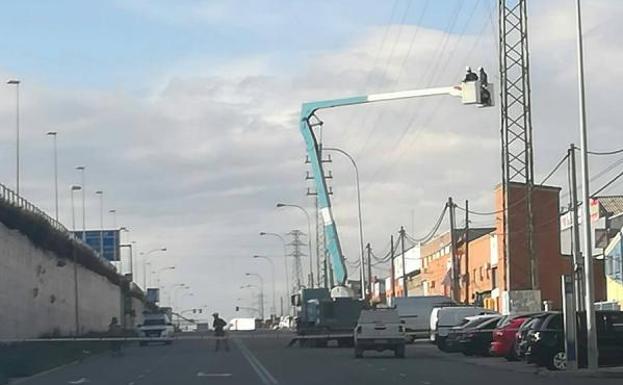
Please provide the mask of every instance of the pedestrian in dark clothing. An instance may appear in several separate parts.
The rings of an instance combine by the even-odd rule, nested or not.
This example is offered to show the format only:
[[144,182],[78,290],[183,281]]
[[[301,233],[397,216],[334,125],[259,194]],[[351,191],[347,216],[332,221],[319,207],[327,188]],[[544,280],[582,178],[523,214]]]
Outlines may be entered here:
[[483,67],[479,67],[478,72],[479,70],[479,78],[481,82],[482,85],[487,85],[488,83],[488,76]]
[[214,320],[213,323],[214,335],[216,338],[216,342],[215,351],[219,351],[221,341],[223,341],[223,344],[226,351],[229,351],[229,346],[227,337],[224,329],[227,324],[222,318],[220,318],[218,313],[213,313]]
[[[123,330],[119,324],[117,317],[112,317],[111,321],[108,328],[108,336],[112,338],[117,338],[122,337]],[[121,355],[122,341],[118,340],[112,340],[110,345],[112,354],[115,355]]]
[[486,106],[490,105],[491,103],[491,96],[487,87],[488,85],[488,76],[485,71],[483,67],[479,67],[478,72],[479,70],[479,75],[481,83],[481,103]]

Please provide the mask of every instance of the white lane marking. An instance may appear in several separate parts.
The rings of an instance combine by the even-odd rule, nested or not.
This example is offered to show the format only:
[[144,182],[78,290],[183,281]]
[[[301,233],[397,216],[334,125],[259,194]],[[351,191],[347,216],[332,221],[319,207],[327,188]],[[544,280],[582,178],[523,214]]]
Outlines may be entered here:
[[129,382],[128,385],[132,385],[136,384],[132,381],[133,382]]
[[195,375],[198,377],[231,377],[232,375],[232,373],[209,373],[199,372]]
[[243,342],[238,340],[239,339],[234,339],[234,342],[238,347],[249,363],[258,375],[262,381],[266,385],[278,385],[278,382],[272,375],[244,344]]
[[419,381],[424,385],[430,385],[431,383],[432,382],[426,381]]
[[81,384],[91,382],[86,378],[83,377],[77,380],[72,381],[68,381],[69,384]]
[[145,377],[145,374],[140,374],[136,377],[139,379],[141,379]]

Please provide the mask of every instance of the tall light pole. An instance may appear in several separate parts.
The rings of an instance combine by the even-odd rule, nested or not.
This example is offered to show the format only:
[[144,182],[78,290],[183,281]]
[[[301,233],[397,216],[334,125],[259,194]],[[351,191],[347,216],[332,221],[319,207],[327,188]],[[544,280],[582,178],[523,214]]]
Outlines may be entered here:
[[[73,266],[74,288],[74,313],[75,333],[77,336],[80,332],[79,313],[79,299],[78,278],[77,259],[75,247],[72,247]],[[72,222],[72,230],[75,236],[76,229],[75,216],[74,191],[82,190],[82,187],[78,185],[72,185],[70,190],[71,200]]]
[[117,229],[117,210],[115,209],[110,209],[107,211],[111,214],[112,218],[113,229]]
[[245,273],[245,276],[253,276],[258,278],[260,282],[260,308],[262,322],[264,319],[264,281],[262,276],[256,273],[247,273],[249,272]]
[[265,260],[269,262],[271,267],[271,273],[272,295],[272,304],[271,313],[272,315],[276,315],[276,303],[275,282],[275,270],[273,261],[268,257],[265,256],[255,255],[252,257],[255,259],[261,259]]
[[596,333],[596,318],[594,306],[593,255],[592,257],[591,233],[589,177],[588,160],[588,144],[586,118],[583,49],[581,11],[580,0],[576,0],[577,42],[578,85],[579,95],[579,123],[581,138],[581,163],[583,206],[583,222],[582,220],[584,248],[583,249],[584,257],[585,301],[586,317],[587,339],[587,365],[589,370],[595,370],[598,366],[598,353]]
[[284,255],[285,273],[286,291],[287,301],[289,302],[290,293],[289,278],[289,273],[287,259],[288,259],[287,252],[287,244],[285,240],[280,234],[272,232],[260,232],[259,235],[262,236],[271,236],[279,238],[283,245]]
[[159,247],[161,248],[156,248],[140,254],[143,256],[142,264],[143,276],[143,288],[147,289],[146,288],[146,284],[147,282],[146,278],[147,276],[146,271],[147,273],[146,265],[148,260],[148,256],[153,253],[158,252],[166,252],[168,248],[164,247]]
[[[363,236],[362,213],[361,202],[360,185],[359,170],[357,165],[354,159],[350,154],[343,150],[338,148],[328,148],[324,147],[323,150],[337,152],[347,157],[351,162],[355,170],[357,194],[358,210],[359,233],[360,243],[360,261],[361,269],[360,267],[361,285],[361,298],[365,300],[365,266],[364,245]],[[372,280],[372,277],[368,277],[368,279]]]
[[57,146],[57,131],[50,131],[46,133],[48,136],[52,136],[53,140],[53,146],[54,178],[55,200],[55,218],[58,223],[59,207],[58,183],[58,158],[57,153],[58,155]]
[[[301,206],[292,204],[277,203],[276,206],[277,208],[286,207],[291,207],[296,208],[302,211],[305,215],[307,220],[308,230],[307,238],[308,238],[309,259],[310,265],[310,285],[313,289],[314,285],[313,272],[313,258],[312,254],[311,235],[311,218],[307,210]],[[318,258],[318,254],[316,257]],[[319,274],[319,272],[316,273]]]
[[82,238],[83,242],[86,242],[86,199],[85,192],[86,188],[85,181],[85,174],[86,166],[80,165],[75,168],[80,172],[81,176],[82,196]]
[[14,85],[16,90],[16,192],[19,197],[20,193],[20,87],[21,81],[17,79],[12,79],[7,81],[7,85]]
[[100,225],[99,238],[99,242],[100,246],[99,247],[100,255],[103,259],[104,256],[103,249],[103,241],[104,225],[103,218],[104,214],[103,201],[103,196],[104,194],[102,190],[98,190],[94,193],[99,196],[100,204]]
[[76,228],[75,214],[74,195],[74,191],[77,191],[82,189],[82,187],[78,185],[72,185],[70,190],[71,194],[71,203],[72,223],[72,229],[75,236]]
[[177,295],[178,295],[180,289],[183,290],[190,290],[190,287],[184,284],[183,284],[180,286],[176,287],[173,291],[173,300],[172,307],[177,307],[178,303]]
[[177,268],[174,266],[167,266],[169,267],[164,267],[152,272],[154,274],[156,274],[157,278],[157,283],[156,287],[160,287],[160,275],[163,271],[174,270]]
[[260,288],[258,286],[250,284],[240,286],[240,289],[250,288],[251,289],[258,289],[259,292],[258,296],[260,300],[259,302],[258,300],[258,307],[257,309],[253,308],[253,310],[257,312],[259,318],[263,319],[263,300],[261,294]]

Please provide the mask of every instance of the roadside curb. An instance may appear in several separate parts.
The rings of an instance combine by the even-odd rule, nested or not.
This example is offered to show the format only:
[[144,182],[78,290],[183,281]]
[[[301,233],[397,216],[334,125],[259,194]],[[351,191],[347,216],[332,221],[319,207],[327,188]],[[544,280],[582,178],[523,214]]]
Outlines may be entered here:
[[610,370],[606,369],[590,370],[580,369],[576,371],[539,371],[537,374],[544,377],[557,378],[623,378],[623,370],[619,369]]

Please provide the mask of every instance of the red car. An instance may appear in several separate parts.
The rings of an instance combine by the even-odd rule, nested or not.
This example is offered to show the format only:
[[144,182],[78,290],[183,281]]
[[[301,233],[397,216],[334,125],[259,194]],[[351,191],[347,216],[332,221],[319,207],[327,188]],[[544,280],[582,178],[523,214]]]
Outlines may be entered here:
[[514,350],[515,334],[526,320],[530,318],[528,315],[520,315],[522,316],[510,317],[508,318],[493,331],[493,340],[490,347],[490,353],[495,356],[505,357],[509,360],[516,359],[514,355]]

